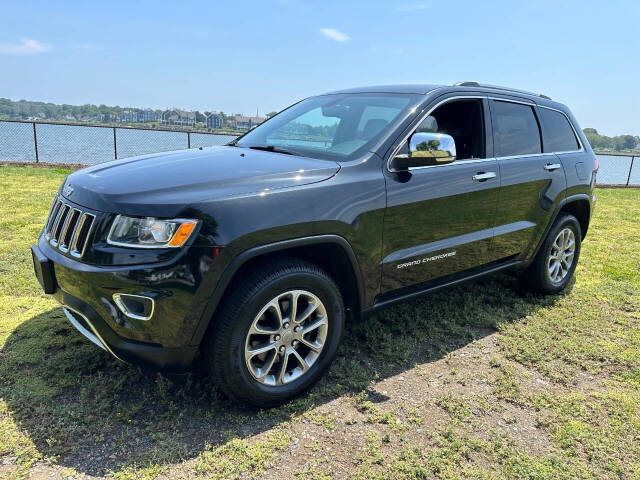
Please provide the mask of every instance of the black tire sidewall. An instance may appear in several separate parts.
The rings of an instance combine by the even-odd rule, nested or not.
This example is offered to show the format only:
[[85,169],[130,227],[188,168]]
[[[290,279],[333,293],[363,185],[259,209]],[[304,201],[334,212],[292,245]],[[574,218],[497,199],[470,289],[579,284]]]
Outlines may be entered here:
[[[564,289],[574,273],[579,259],[581,247],[581,228],[577,219],[572,215],[564,215],[557,220],[547,236],[535,262],[536,276],[542,291],[548,293],[557,293]],[[560,231],[568,227],[573,231],[576,245],[573,261],[568,273],[560,283],[553,283],[548,275],[547,266],[547,261],[551,252],[553,242]]]
[[[342,302],[339,291],[333,282],[314,272],[289,272],[258,288],[250,300],[239,309],[236,323],[229,336],[224,360],[228,367],[227,384],[248,403],[261,406],[277,404],[304,391],[314,384],[334,358],[344,330],[344,315]],[[326,342],[320,356],[307,373],[291,383],[279,386],[267,386],[254,379],[245,364],[244,351],[246,336],[255,317],[262,307],[279,294],[296,289],[306,290],[317,296],[326,308],[328,320],[328,329]]]

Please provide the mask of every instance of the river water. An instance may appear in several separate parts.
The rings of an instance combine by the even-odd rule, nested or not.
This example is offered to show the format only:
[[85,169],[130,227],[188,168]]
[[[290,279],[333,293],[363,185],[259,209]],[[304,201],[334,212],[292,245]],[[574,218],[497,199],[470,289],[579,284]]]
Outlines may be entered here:
[[[39,162],[73,164],[95,164],[115,159],[113,128],[64,125],[38,124],[36,130]],[[139,130],[123,128],[116,128],[116,141],[117,159],[143,154],[185,149],[189,146],[187,133],[150,130]],[[23,162],[35,162],[35,153],[33,131],[33,123],[0,122],[0,161]],[[600,169],[597,178],[598,183],[610,183],[623,184],[627,182],[631,157],[599,155]],[[235,136],[211,134],[190,133],[190,148],[206,147],[226,144]],[[640,159],[636,158],[630,180],[630,184],[640,184]]]

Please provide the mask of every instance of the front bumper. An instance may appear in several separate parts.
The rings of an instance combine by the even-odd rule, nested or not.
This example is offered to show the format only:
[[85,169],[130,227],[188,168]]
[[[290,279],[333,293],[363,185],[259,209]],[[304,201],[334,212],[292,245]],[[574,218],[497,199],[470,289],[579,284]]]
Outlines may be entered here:
[[[117,336],[104,322],[100,317],[94,314],[90,317],[86,314],[91,310],[88,305],[84,304],[84,312],[78,309],[82,306],[82,302],[67,296],[63,305],[63,310],[68,319],[77,330],[93,343],[120,360],[150,368],[161,370],[170,373],[184,373],[190,369],[197,347],[189,346],[185,347],[169,348],[159,345],[149,344],[127,340]],[[69,306],[72,302],[76,307]]]
[[[194,295],[200,283],[189,269],[189,265],[198,265],[193,256],[198,254],[197,248],[191,254],[172,263],[149,267],[101,267],[84,264],[64,256],[51,247],[41,238],[37,246],[32,247],[35,272],[46,293],[50,293],[60,302],[69,321],[88,339],[121,360],[172,373],[183,373],[189,370],[199,346],[189,344],[200,314],[191,310]],[[117,293],[138,294],[142,293],[155,298],[156,307],[152,318],[147,321],[127,317],[116,305],[112,297]]]

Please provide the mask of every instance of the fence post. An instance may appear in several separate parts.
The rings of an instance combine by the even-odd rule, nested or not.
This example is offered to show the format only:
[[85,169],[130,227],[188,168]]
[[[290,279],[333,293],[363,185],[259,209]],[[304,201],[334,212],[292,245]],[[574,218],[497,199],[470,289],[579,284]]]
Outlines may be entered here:
[[35,162],[38,163],[39,163],[39,156],[37,143],[36,124],[35,122],[32,123],[33,127],[34,146],[35,152]]
[[116,127],[113,127],[113,133],[114,151],[114,157],[117,161],[118,156],[117,155],[117,150],[116,131]]
[[189,149],[191,148],[190,133],[191,132],[187,132],[188,148]]
[[631,173],[632,171],[634,160],[635,156],[632,156],[631,161],[630,167],[626,184],[626,186],[629,186]]

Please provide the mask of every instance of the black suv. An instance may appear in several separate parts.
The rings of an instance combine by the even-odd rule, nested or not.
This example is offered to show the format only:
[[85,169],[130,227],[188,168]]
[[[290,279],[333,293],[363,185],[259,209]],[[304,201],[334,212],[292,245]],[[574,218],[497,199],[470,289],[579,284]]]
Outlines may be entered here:
[[56,197],[37,245],[32,248],[35,270],[43,289],[60,301],[70,322],[87,338],[116,357],[177,374],[188,372],[198,354],[222,390],[235,399],[262,407],[279,404],[313,385],[335,356],[347,318],[370,314],[390,304],[483,275],[508,269],[517,270],[524,286],[543,294],[561,291],[573,275],[593,209],[597,159],[568,108],[545,96],[467,81],[452,86],[411,85],[358,88],[312,97],[296,103],[226,146],[151,155],[97,165],[69,174]]

